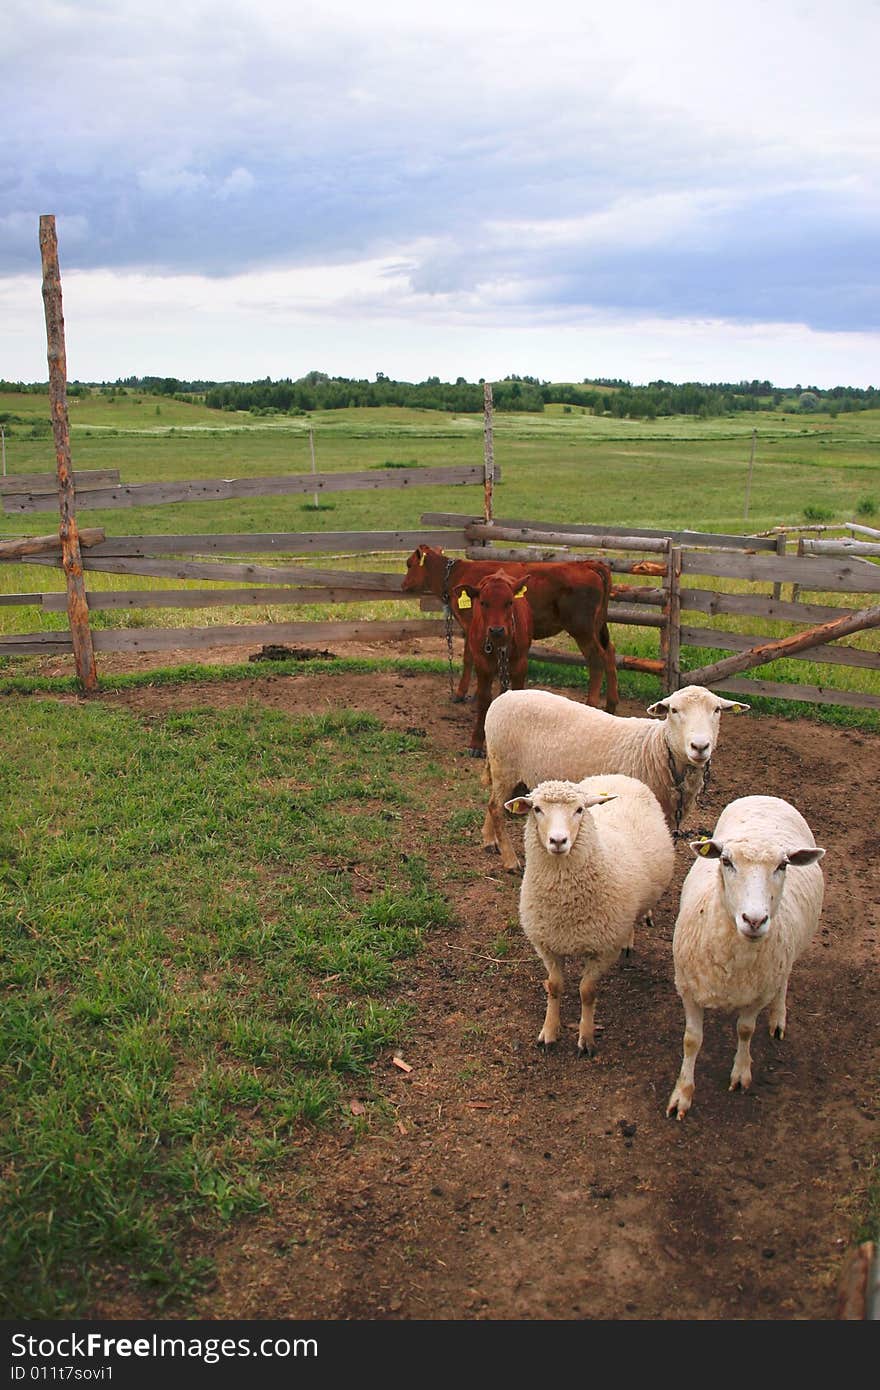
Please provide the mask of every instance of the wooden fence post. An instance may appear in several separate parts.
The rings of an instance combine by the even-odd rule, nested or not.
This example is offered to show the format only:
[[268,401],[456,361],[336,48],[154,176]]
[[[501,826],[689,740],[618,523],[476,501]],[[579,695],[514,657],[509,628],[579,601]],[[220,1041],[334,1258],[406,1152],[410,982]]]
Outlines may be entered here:
[[[792,584],[791,601],[794,603],[798,602],[802,585],[796,582]],[[798,538],[797,547],[797,555],[799,559],[804,556],[804,549],[803,536]]]
[[665,600],[662,611],[663,625],[660,630],[660,647],[659,654],[662,665],[666,694],[680,688],[681,598],[682,550],[668,540],[666,555],[666,573],[664,582]]
[[749,511],[752,480],[755,459],[757,431],[753,427],[752,436],[750,457],[747,478],[744,507],[744,521],[747,521]]
[[[784,532],[779,532],[776,537],[776,554],[782,556],[786,555],[786,538]],[[773,583],[772,592],[774,600],[780,600],[782,588],[781,582],[777,581]]]
[[490,382],[484,382],[484,519],[487,524],[493,521],[494,450],[493,427],[493,399],[492,388]]
[[39,233],[43,275],[42,290],[45,312],[49,374],[49,393],[56,457],[60,517],[59,536],[61,543],[63,566],[67,580],[68,603],[67,608],[77,676],[84,692],[94,692],[97,687],[97,673],[85,591],[79,535],[75,511],[75,489],[71,461],[66,389],[67,373],[61,286],[54,215],[40,216]]

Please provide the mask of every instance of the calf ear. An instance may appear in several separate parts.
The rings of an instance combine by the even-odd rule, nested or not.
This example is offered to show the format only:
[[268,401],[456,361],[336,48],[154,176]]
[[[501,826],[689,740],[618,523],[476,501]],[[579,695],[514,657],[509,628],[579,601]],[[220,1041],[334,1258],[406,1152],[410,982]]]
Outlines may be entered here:
[[806,848],[789,852],[786,856],[788,863],[795,866],[804,866],[816,863],[825,855],[825,848],[815,848]]
[[532,802],[530,798],[525,796],[520,796],[507,801],[504,804],[506,810],[512,814],[519,815],[527,815],[532,806]]
[[689,842],[689,847],[695,855],[705,858],[720,858],[723,851],[722,845],[710,838],[703,837],[695,841]]
[[741,702],[719,698],[719,706],[724,711],[729,711],[736,714],[749,711],[751,705]]

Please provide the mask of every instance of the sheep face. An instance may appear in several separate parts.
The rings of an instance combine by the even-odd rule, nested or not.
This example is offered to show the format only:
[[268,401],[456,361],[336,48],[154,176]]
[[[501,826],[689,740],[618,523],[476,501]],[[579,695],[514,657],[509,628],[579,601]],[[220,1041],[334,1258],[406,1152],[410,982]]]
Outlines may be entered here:
[[747,704],[726,699],[701,686],[687,686],[648,707],[648,714],[666,713],[666,737],[669,748],[678,765],[688,763],[697,767],[704,767],[708,764],[718,740],[721,713],[725,711],[742,712],[750,709]]
[[513,814],[524,815],[530,814],[540,845],[549,856],[564,856],[570,853],[577,839],[586,811],[591,807],[616,798],[609,793],[587,794],[572,782],[547,782],[541,784],[526,796],[517,797],[505,803],[505,808]]
[[825,854],[824,848],[808,847],[786,851],[777,845],[768,844],[760,846],[735,840],[722,842],[712,839],[693,841],[690,846],[696,855],[719,860],[720,890],[724,906],[739,933],[745,940],[757,942],[767,936],[783,893],[787,870],[815,863]]

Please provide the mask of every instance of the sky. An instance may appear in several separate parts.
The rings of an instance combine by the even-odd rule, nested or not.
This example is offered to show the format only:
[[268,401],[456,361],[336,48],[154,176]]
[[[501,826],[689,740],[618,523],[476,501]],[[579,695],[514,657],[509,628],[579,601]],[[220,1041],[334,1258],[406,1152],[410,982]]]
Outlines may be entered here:
[[767,378],[780,385],[880,385],[880,0],[615,0],[478,0],[446,0],[431,8],[408,0],[181,0],[161,8],[127,0],[4,0],[4,117],[0,140],[0,378],[34,381],[47,379],[38,230],[41,213],[56,216],[70,380],[111,380],[142,374],[209,380],[299,377],[312,370],[358,378],[497,380],[511,374],[574,382],[593,377],[717,381]]

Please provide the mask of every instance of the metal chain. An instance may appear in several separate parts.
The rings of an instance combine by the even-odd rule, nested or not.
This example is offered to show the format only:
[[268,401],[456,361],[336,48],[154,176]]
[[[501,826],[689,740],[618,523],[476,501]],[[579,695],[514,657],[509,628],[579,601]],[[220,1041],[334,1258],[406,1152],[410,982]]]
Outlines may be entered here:
[[448,653],[448,666],[450,698],[453,701],[455,693],[453,665],[453,620],[449,590],[449,581],[452,569],[455,563],[454,559],[447,557],[443,582],[442,600],[444,607],[445,633]]
[[[691,839],[704,835],[705,831],[690,831],[681,829],[681,821],[683,817],[685,772],[678,774],[671,749],[667,747],[667,757],[674,790],[677,794],[677,804],[674,815],[674,828],[672,834],[673,840]],[[711,759],[704,764],[703,780],[700,791],[704,791],[709,782],[711,769]]]

